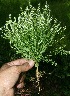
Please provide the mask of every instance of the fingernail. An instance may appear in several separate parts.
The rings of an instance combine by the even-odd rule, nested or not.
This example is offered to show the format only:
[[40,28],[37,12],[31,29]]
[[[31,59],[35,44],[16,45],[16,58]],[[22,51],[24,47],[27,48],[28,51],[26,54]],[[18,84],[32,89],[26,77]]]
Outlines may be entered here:
[[32,68],[34,65],[34,61],[33,60],[29,60],[29,64]]

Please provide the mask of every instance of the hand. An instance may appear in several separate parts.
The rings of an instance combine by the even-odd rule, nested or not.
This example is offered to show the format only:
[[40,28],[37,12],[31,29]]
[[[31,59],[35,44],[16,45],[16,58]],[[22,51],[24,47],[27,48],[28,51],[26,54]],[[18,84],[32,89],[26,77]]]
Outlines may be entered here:
[[[33,60],[19,59],[5,64],[1,67],[0,72],[0,96],[14,96],[14,86],[18,80],[21,72],[25,72],[32,68],[34,65],[34,61]],[[19,78],[21,79],[19,85],[18,83],[17,88],[21,88],[23,86],[23,82],[22,82],[24,78],[22,79],[23,78]]]

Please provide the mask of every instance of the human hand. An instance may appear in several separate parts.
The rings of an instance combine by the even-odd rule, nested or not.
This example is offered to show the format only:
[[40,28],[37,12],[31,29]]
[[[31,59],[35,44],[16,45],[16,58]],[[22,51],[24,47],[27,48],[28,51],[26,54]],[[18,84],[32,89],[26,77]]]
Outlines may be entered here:
[[[25,72],[32,68],[34,65],[34,61],[33,60],[19,59],[5,64],[1,67],[0,72],[0,96],[14,96],[14,86],[18,80],[21,72]],[[24,77],[20,78],[20,82],[17,86],[17,88],[20,88],[24,86],[22,85],[24,85],[22,81],[23,81],[24,78],[22,78]]]

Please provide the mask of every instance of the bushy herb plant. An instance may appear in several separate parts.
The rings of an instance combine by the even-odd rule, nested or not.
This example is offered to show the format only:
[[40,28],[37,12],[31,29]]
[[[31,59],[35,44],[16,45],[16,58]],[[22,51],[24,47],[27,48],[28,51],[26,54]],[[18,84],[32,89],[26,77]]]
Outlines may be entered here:
[[[14,17],[14,20],[11,19],[11,15],[9,15],[9,21],[6,21],[5,27],[1,28],[4,34],[4,38],[9,39],[11,47],[11,48],[15,49],[17,54],[19,54],[20,53],[23,58],[32,59],[36,62],[37,72],[38,70],[39,62],[42,60],[47,62],[51,62],[51,64],[53,64],[57,65],[54,60],[53,62],[51,57],[54,52],[55,56],[56,54],[61,53],[61,55],[63,54],[67,54],[67,51],[64,50],[65,44],[62,45],[60,44],[64,38],[64,35],[62,35],[63,31],[67,28],[65,27],[61,27],[60,24],[57,19],[53,19],[53,17],[51,15],[50,11],[49,6],[46,1],[45,7],[44,8],[40,8],[40,4],[38,4],[38,8],[37,9],[35,8],[29,3],[29,6],[27,6],[24,12],[21,7],[21,12],[18,17],[19,18]],[[45,53],[46,55],[43,54]]]
[[[25,58],[32,59],[38,63],[42,60],[44,59],[43,53],[51,46],[52,48],[53,44],[57,44],[56,43],[59,45],[55,48],[54,48],[53,52],[56,54],[60,52],[61,50],[64,54],[65,53],[67,52],[63,50],[63,49],[65,45],[61,46],[57,43],[59,42],[64,38],[64,34],[62,37],[61,33],[62,35],[62,33],[65,29],[65,27],[62,28],[60,25],[60,23],[58,23],[57,19],[53,19],[50,14],[50,11],[49,6],[46,2],[45,8],[42,8],[42,12],[41,13],[40,4],[38,4],[38,8],[36,9],[29,4],[30,5],[26,7],[25,11],[22,10],[22,8],[21,8],[21,12],[18,17],[18,21],[14,16],[14,22],[11,18],[11,13],[9,16],[9,21],[6,21],[6,23],[2,30],[4,34],[4,38],[9,39],[10,41],[11,48],[15,49],[17,54],[19,53]],[[46,58],[49,56],[51,56],[46,54],[46,56],[45,60],[48,61],[50,60]],[[60,41],[57,40],[59,34],[59,36],[61,35],[61,37],[59,39]],[[50,52],[47,54],[52,54],[51,51],[49,48]],[[57,35],[57,39],[56,37]]]
[[[19,18],[14,17],[14,21],[13,19],[12,21],[11,14],[9,15],[9,19],[10,20],[6,21],[5,27],[4,25],[1,29],[4,35],[3,34],[3,38],[8,39],[9,39],[10,44],[12,49],[16,50],[17,55],[18,54],[21,54],[22,57],[28,59],[32,59],[36,62],[35,66],[37,67],[37,72],[38,74],[38,69],[39,63],[41,60],[48,62],[51,62],[52,66],[53,64],[57,65],[57,63],[54,63],[56,62],[52,60],[52,54],[56,55],[56,54],[60,53],[62,56],[62,54],[66,54],[67,56],[68,52],[64,50],[65,44],[63,44],[63,40],[65,36],[64,34],[63,36],[63,33],[66,28],[67,27],[61,27],[60,22],[59,24],[57,19],[53,19],[52,15],[51,17],[51,13],[49,7],[49,6],[46,1],[45,7],[43,8],[40,7],[40,4],[38,4],[38,8],[37,9],[35,8],[29,3],[29,6],[27,6],[24,12],[21,7],[21,12],[18,17]],[[38,75],[37,73],[37,78],[38,78],[37,80],[39,81]]]

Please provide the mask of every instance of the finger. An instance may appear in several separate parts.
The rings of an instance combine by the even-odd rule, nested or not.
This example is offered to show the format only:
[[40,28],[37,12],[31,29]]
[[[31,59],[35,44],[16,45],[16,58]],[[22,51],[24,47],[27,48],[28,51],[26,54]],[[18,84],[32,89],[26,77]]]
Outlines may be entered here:
[[20,83],[17,85],[18,90],[20,88],[22,88],[24,87],[24,82]]
[[20,73],[23,72],[25,72],[32,68],[34,65],[34,61],[33,60],[29,60],[28,62],[20,66],[18,66],[18,69]]
[[0,68],[0,72],[4,71],[5,70],[11,66],[9,65],[5,64]]
[[6,63],[11,66],[16,65],[21,65],[29,61],[26,59],[21,58],[23,59],[18,59],[11,62]]
[[1,72],[6,69],[12,66],[17,65],[21,65],[27,62],[30,62],[26,59],[25,59],[21,58],[23,59],[18,59],[11,62],[9,62],[5,64],[0,68],[0,72]]
[[16,83],[18,79],[20,74],[18,70],[18,67],[17,66],[13,66],[9,68],[8,68],[0,73],[0,80],[1,84],[0,85],[3,86],[1,87],[6,89],[7,87],[8,90],[12,88]]
[[17,82],[16,83],[15,87],[16,87],[21,83],[23,82],[23,84],[26,76],[25,72],[24,74],[22,73],[21,73]]
[[19,77],[18,83],[20,83],[24,81],[26,76],[26,73],[21,73]]

